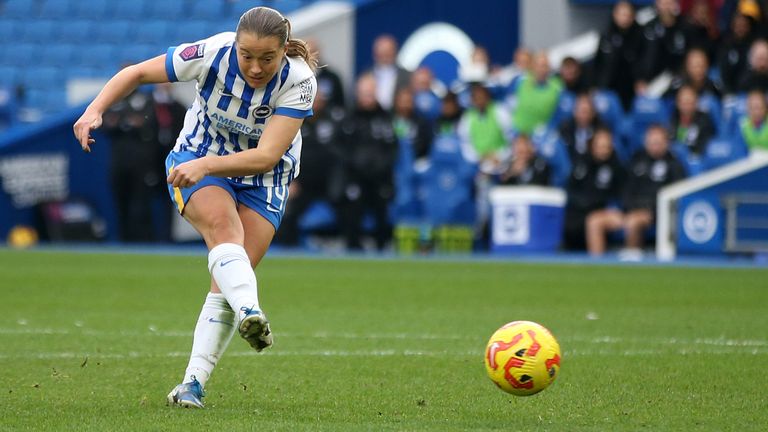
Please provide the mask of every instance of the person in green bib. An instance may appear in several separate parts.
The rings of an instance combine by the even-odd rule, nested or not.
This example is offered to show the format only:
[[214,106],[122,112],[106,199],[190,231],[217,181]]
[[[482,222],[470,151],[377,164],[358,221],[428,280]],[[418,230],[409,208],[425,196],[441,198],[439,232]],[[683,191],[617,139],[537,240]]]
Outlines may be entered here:
[[553,117],[563,90],[563,84],[560,79],[550,74],[550,66],[546,52],[540,52],[535,54],[532,71],[522,77],[513,91],[514,97],[513,127],[516,132],[531,135],[537,127],[547,124]]
[[476,207],[476,236],[481,239],[486,240],[488,232],[488,223],[490,211],[489,192],[492,185],[497,181],[498,175],[505,171],[511,157],[511,145],[513,134],[510,121],[511,117],[502,105],[493,101],[489,89],[480,83],[472,83],[470,87],[471,105],[461,116],[457,130],[461,144],[462,156],[469,162],[477,165],[478,172],[474,180]]
[[467,161],[478,164],[479,171],[488,174],[497,174],[502,164],[508,160],[511,153],[510,144],[513,135],[510,120],[510,116],[504,107],[493,100],[490,91],[482,83],[472,83],[470,89],[471,100],[472,104],[462,115],[457,129],[462,145],[462,154]]
[[758,90],[750,91],[747,97],[747,110],[748,114],[741,120],[739,130],[739,137],[747,148],[751,151],[758,149],[768,152],[768,108],[765,94]]

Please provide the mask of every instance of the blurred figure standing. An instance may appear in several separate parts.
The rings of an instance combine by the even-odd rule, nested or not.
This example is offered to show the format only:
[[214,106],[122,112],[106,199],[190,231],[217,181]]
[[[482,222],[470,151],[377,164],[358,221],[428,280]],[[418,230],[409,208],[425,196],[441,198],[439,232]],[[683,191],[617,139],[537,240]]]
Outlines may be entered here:
[[317,93],[322,94],[327,106],[344,108],[346,105],[346,101],[342,82],[337,72],[331,67],[324,63],[321,50],[316,40],[310,38],[307,42],[309,51],[317,53],[319,58],[318,63],[320,66],[316,72],[316,76],[318,88]]
[[365,74],[371,73],[375,79],[376,85],[376,99],[381,108],[387,111],[391,111],[394,103],[394,99],[396,92],[400,89],[409,85],[410,81],[410,73],[396,63],[398,50],[398,44],[394,37],[388,34],[384,34],[376,38],[373,45],[373,55],[374,63],[373,67],[365,72]]
[[408,88],[403,88],[397,92],[394,108],[393,124],[395,133],[401,143],[407,143],[412,147],[414,159],[417,160],[426,158],[429,154],[433,136],[431,127],[428,120],[415,111],[414,93]]
[[614,150],[614,139],[613,134],[609,129],[601,127],[595,130],[594,135],[590,140],[586,157],[575,160],[567,186],[567,203],[565,212],[564,243],[566,249],[572,249],[583,250],[586,246],[586,236],[585,222],[588,215],[594,211],[599,211],[609,206],[618,204],[625,179],[626,173]]
[[160,171],[164,166],[158,159],[158,130],[153,99],[151,95],[136,89],[134,92],[112,106],[103,116],[103,128],[111,140],[111,160],[110,173],[117,214],[119,238],[125,242],[150,242],[154,240],[152,217],[152,199],[159,186],[165,187],[165,178],[164,171]]
[[369,210],[373,214],[375,221],[374,235],[377,248],[382,251],[392,235],[388,211],[388,206],[394,195],[393,172],[398,149],[397,139],[392,124],[392,116],[380,106],[377,100],[377,82],[372,74],[365,74],[358,79],[356,87],[356,106],[342,126],[342,158],[344,166],[344,194],[341,206],[341,215],[342,229],[348,250],[362,250],[363,221]]
[[763,92],[768,91],[768,42],[763,39],[758,39],[751,45],[749,53],[749,64],[748,68],[741,77],[737,88],[739,92],[748,92],[754,90],[759,90]]
[[165,159],[167,155],[173,148],[179,133],[183,127],[187,108],[176,100],[173,95],[171,83],[159,83],[153,88],[152,96],[157,129],[157,145],[155,149],[155,160],[153,164],[158,180],[156,185],[155,202],[159,202],[162,213],[156,216],[160,222],[158,226],[157,241],[171,242],[171,217],[176,211],[172,203],[166,198],[167,188],[165,181]]
[[625,112],[630,109],[635,93],[635,84],[641,77],[637,66],[642,56],[643,40],[642,29],[635,21],[635,8],[629,1],[618,1],[613,9],[612,20],[607,30],[601,35],[594,61],[594,83],[597,87],[612,90],[618,94]]
[[301,128],[302,140],[302,156],[299,176],[294,179],[289,188],[289,196],[282,222],[276,237],[276,241],[287,246],[299,246],[301,233],[298,224],[299,220],[312,203],[318,200],[328,200],[334,207],[338,206],[342,191],[341,178],[341,152],[339,145],[342,136],[341,127],[346,115],[342,107],[328,105],[323,92],[318,91],[313,104],[314,115],[306,119]]
[[594,132],[599,128],[605,126],[598,116],[590,95],[584,93],[577,96],[574,106],[572,117],[563,121],[559,127],[559,134],[568,151],[571,161],[574,162],[578,159],[586,157],[589,153],[589,143],[592,139]]
[[646,85],[657,76],[666,71],[678,71],[682,66],[685,54],[690,47],[690,35],[689,27],[685,21],[680,15],[680,9],[678,0],[655,0],[655,7],[657,16],[643,27],[645,46],[641,64],[645,67],[641,78],[641,82],[638,89],[641,94],[644,90]]
[[411,77],[411,83],[410,87],[413,93],[414,103],[416,112],[431,122],[435,121],[440,116],[441,108],[441,100],[432,88],[433,78],[433,73],[428,67],[422,66],[415,70]]
[[718,59],[718,63],[725,93],[733,93],[737,92],[740,77],[745,73],[748,67],[748,61],[749,51],[755,36],[755,22],[752,17],[738,13],[733,16],[730,27],[729,33],[725,36],[721,46]]

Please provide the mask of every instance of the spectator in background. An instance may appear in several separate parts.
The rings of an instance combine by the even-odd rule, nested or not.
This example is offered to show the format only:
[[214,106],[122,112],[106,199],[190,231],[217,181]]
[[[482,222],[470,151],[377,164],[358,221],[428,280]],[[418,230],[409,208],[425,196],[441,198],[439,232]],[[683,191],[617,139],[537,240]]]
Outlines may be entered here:
[[391,228],[388,215],[388,206],[394,194],[393,179],[393,170],[398,148],[397,139],[394,132],[391,115],[380,106],[377,100],[378,89],[375,77],[371,74],[364,74],[358,80],[356,87],[356,106],[342,126],[341,150],[343,156],[344,194],[341,207],[341,224],[347,247],[351,250],[362,250],[363,220],[368,211],[372,212],[375,219],[375,230],[374,235],[377,248],[382,250],[391,237]]
[[547,124],[553,116],[563,89],[563,85],[559,78],[550,75],[550,67],[548,57],[545,52],[539,52],[534,56],[532,72],[524,76],[519,82],[514,92],[516,106],[513,115],[513,128],[520,133],[531,135],[537,127]]
[[376,98],[381,108],[387,111],[391,111],[394,103],[395,93],[400,89],[409,85],[410,81],[410,73],[396,63],[398,50],[398,44],[394,37],[388,34],[384,34],[376,38],[373,45],[373,52],[374,66],[365,73],[372,73],[376,83]]
[[530,72],[532,63],[532,54],[530,50],[523,46],[516,48],[513,58],[513,63],[501,69],[498,72],[499,81],[507,88],[516,84],[515,81],[529,72]]
[[606,234],[623,229],[625,237],[625,248],[620,257],[630,260],[638,260],[642,258],[642,249],[646,229],[655,224],[656,202],[657,194],[661,187],[684,178],[684,169],[680,161],[673,156],[669,149],[669,143],[666,129],[660,125],[652,125],[646,130],[644,147],[633,156],[629,163],[627,180],[622,199],[623,211],[616,209],[607,209],[595,211],[588,215],[586,222],[588,252],[594,256],[602,255],[606,250]]
[[567,187],[567,203],[565,213],[564,238],[564,244],[567,249],[576,249],[583,250],[586,246],[586,235],[585,223],[587,216],[594,211],[599,211],[611,206],[618,204],[626,176],[626,171],[616,155],[614,148],[614,137],[609,128],[599,127],[595,132],[589,143],[589,152],[587,156],[574,161]]
[[748,115],[741,120],[740,125],[738,138],[743,142],[743,145],[751,150],[760,149],[768,151],[768,108],[766,102],[766,97],[763,92],[756,90],[750,92],[747,97],[747,107]]
[[314,201],[325,200],[337,206],[342,192],[342,185],[338,183],[342,176],[341,169],[341,153],[339,146],[341,139],[341,126],[345,118],[345,113],[342,107],[331,105],[325,100],[328,94],[318,91],[313,104],[313,116],[306,119],[301,127],[302,143],[301,174],[290,184],[289,195],[284,216],[275,240],[287,246],[299,246],[300,242],[299,220]]
[[594,132],[599,128],[606,127],[598,117],[590,95],[586,93],[581,93],[576,99],[574,103],[574,109],[571,118],[565,120],[559,127],[559,134],[568,151],[571,161],[574,162],[578,159],[586,157],[589,152],[589,142],[592,140]]
[[322,94],[326,105],[333,107],[339,107],[344,108],[346,104],[343,85],[339,75],[330,67],[323,62],[320,48],[316,40],[312,39],[307,39],[308,51],[318,53],[318,63],[321,67],[318,68],[316,72],[317,85],[318,85],[317,93]]
[[754,19],[746,15],[738,13],[733,16],[730,27],[729,33],[725,36],[721,46],[718,63],[725,93],[736,93],[739,89],[739,79],[746,73],[749,63],[748,61],[749,51],[755,37],[755,23]]
[[393,124],[395,133],[401,144],[406,143],[410,145],[415,159],[421,159],[426,158],[429,154],[433,136],[432,129],[428,120],[416,112],[413,92],[408,88],[403,88],[398,91],[395,100]]
[[594,73],[595,85],[600,88],[610,89],[618,94],[625,112],[629,110],[635,95],[635,84],[641,77],[639,70],[639,63],[642,55],[643,43],[643,37],[641,27],[636,23],[634,6],[628,1],[618,1],[613,9],[612,20],[608,29],[601,35],[594,61]]
[[759,90],[764,92],[768,91],[768,42],[762,38],[754,41],[750,49],[749,56],[749,69],[744,73],[739,81],[738,87],[738,91],[743,92],[748,92],[754,90]]
[[717,46],[720,40],[720,31],[717,25],[716,11],[711,0],[692,0],[688,9],[684,11],[687,28],[689,36],[690,47],[696,47],[702,50],[706,53],[708,60],[715,58]]
[[680,69],[683,63],[685,53],[690,47],[689,27],[685,21],[679,14],[679,4],[677,0],[655,0],[655,7],[657,16],[644,26],[643,33],[645,40],[643,59],[639,66],[645,66],[641,78],[641,82],[638,87],[640,93],[645,92],[645,86],[658,75],[666,71],[676,71]]
[[432,71],[426,65],[416,69],[411,76],[411,83],[410,87],[413,93],[415,109],[419,114],[431,122],[435,120],[440,116],[441,108],[441,98],[434,92],[432,87],[433,79]]
[[436,120],[434,129],[435,131],[435,135],[448,134],[453,134],[457,133],[458,125],[463,113],[463,111],[456,94],[452,92],[448,92],[441,100],[441,109],[439,117]]
[[564,90],[576,94],[582,93],[588,90],[588,86],[584,77],[581,64],[573,57],[567,56],[562,60],[558,75],[563,84]]
[[176,143],[177,138],[184,124],[187,108],[175,99],[172,90],[172,83],[159,83],[154,86],[152,96],[157,129],[157,145],[155,151],[155,161],[153,165],[158,180],[155,193],[164,211],[159,217],[161,221],[158,240],[169,242],[171,238],[171,217],[176,210],[171,202],[165,198],[167,191],[167,186],[164,180],[165,176],[165,159]]
[[684,145],[691,154],[701,157],[704,153],[709,142],[715,135],[715,126],[709,114],[698,109],[698,96],[696,91],[690,86],[683,86],[678,92],[676,98],[676,104],[672,116],[669,134],[672,141]]
[[493,101],[489,89],[482,83],[472,83],[470,88],[471,94],[472,106],[464,112],[458,126],[458,133],[462,143],[462,154],[467,161],[479,164],[480,170],[487,174],[497,174],[500,168],[509,157],[509,145],[512,135],[509,113],[502,106]]
[[519,134],[514,138],[513,145],[513,155],[508,168],[499,176],[500,184],[507,185],[533,185],[546,186],[550,184],[551,170],[546,160],[537,154],[529,136],[523,134]]
[[693,48],[686,54],[684,71],[673,79],[665,96],[674,97],[681,87],[686,86],[693,88],[699,96],[706,94],[711,95],[719,99],[723,95],[719,85],[709,78],[709,61],[706,53],[703,49],[697,48]]
[[136,90],[125,98],[115,103],[103,116],[103,128],[111,140],[111,155],[110,174],[117,214],[119,237],[123,242],[149,242],[154,240],[152,212],[152,199],[158,187],[165,186],[165,174],[159,175],[157,170],[158,134],[152,95]]

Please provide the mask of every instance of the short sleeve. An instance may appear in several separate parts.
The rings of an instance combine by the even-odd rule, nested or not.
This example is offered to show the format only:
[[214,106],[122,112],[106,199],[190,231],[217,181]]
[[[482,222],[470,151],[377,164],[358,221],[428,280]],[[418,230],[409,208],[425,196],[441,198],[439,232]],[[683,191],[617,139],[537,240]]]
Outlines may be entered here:
[[295,84],[288,90],[278,96],[274,113],[276,115],[281,115],[294,118],[305,118],[313,115],[312,107],[317,89],[316,78],[311,76]]
[[193,81],[202,79],[206,74],[220,49],[230,46],[234,40],[234,32],[224,32],[199,41],[189,43],[185,43],[168,48],[166,54],[165,67],[168,77],[171,82],[182,81]]

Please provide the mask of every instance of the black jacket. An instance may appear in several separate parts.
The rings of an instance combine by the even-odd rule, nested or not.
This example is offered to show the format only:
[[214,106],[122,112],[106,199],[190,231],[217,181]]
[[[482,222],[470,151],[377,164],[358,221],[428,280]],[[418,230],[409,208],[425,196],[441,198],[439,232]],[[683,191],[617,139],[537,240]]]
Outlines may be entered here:
[[720,73],[725,93],[734,93],[739,91],[739,81],[748,69],[748,53],[754,39],[753,37],[748,37],[744,39],[736,39],[731,36],[725,39],[721,45],[720,51],[718,56],[717,63],[720,69]]
[[607,31],[601,35],[594,61],[593,79],[596,87],[611,89],[618,94],[625,109],[629,109],[634,93],[634,84],[640,77],[639,71],[643,45],[643,37],[641,27],[635,23],[627,30],[621,29],[612,22]]
[[302,140],[302,150],[300,170],[300,176],[296,180],[303,184],[312,184],[321,188],[328,187],[329,181],[338,175],[338,170],[341,166],[342,151],[340,145],[342,134],[342,125],[345,120],[345,113],[343,109],[330,106],[304,121],[301,128]]
[[578,130],[574,119],[570,118],[561,123],[559,130],[559,134],[569,154],[571,161],[574,161],[579,158],[583,158],[587,156],[589,152],[589,142],[594,134],[594,131],[598,128],[606,126],[597,116],[588,127],[580,131]]
[[685,177],[684,166],[668,151],[662,158],[655,160],[642,149],[635,154],[630,161],[627,180],[623,193],[623,204],[626,210],[649,209],[655,213],[657,195],[658,191],[664,186],[672,183]]
[[379,107],[373,111],[365,111],[357,109],[350,114],[344,122],[342,128],[342,159],[347,183],[354,183],[363,182],[384,185],[392,185],[393,171],[398,149],[397,139],[392,124],[392,116]]
[[715,136],[715,126],[709,114],[698,110],[694,115],[692,120],[686,131],[681,129],[679,112],[675,110],[671,123],[670,134],[670,140],[674,142],[678,142],[686,146],[690,152],[699,156],[703,154],[709,141]]
[[612,202],[620,200],[622,190],[626,181],[626,170],[614,153],[608,161],[596,161],[590,156],[575,161],[567,186],[568,201],[567,206],[569,211],[585,214],[598,209],[604,208]]
[[644,68],[641,78],[648,82],[664,71],[678,71],[682,66],[685,54],[690,47],[690,29],[686,22],[679,16],[671,27],[665,27],[657,16],[643,27],[643,34],[645,41],[645,45],[642,64]]

